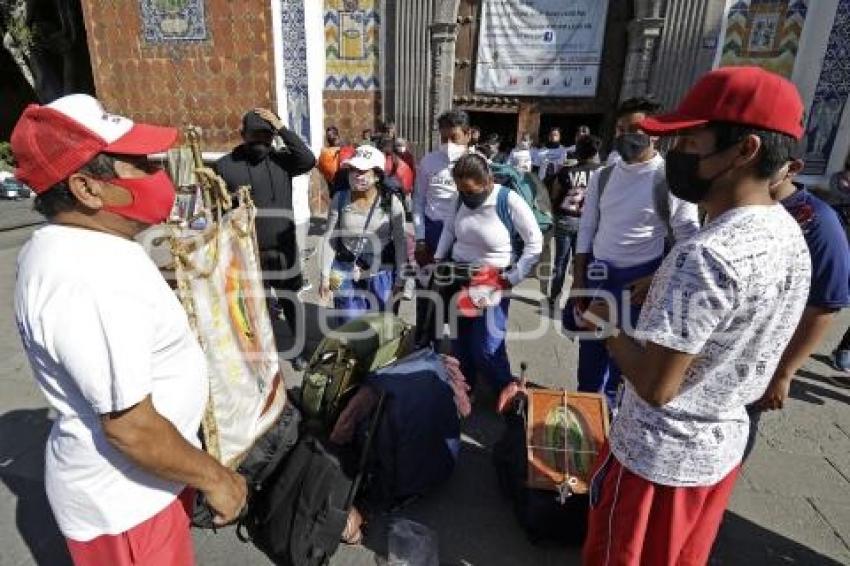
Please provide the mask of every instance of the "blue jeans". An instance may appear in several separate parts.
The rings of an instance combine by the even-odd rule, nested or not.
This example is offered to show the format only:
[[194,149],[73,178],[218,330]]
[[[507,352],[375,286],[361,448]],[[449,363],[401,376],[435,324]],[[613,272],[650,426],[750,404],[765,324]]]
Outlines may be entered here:
[[460,361],[462,372],[471,386],[474,386],[478,373],[485,375],[498,392],[513,379],[507,354],[505,341],[510,298],[503,298],[499,305],[487,308],[479,317],[458,317],[457,337],[452,342],[453,355]]
[[562,291],[566,275],[567,268],[576,245],[577,232],[559,232],[557,229],[553,237],[555,248],[553,260],[553,268],[552,281],[549,298],[554,301],[558,298]]
[[390,269],[382,269],[371,275],[357,281],[351,280],[352,264],[338,261],[334,261],[332,269],[342,275],[342,281],[339,288],[334,293],[334,316],[337,324],[341,325],[371,311],[387,311],[391,304],[395,275]]
[[[608,351],[603,340],[597,339],[581,339],[579,346],[578,375],[578,391],[583,392],[604,393],[611,408],[616,406],[617,395],[621,381],[621,373]],[[635,280],[654,273],[660,265],[662,257],[655,260],[627,268],[616,268],[607,263],[592,259],[588,264],[587,286],[592,290],[602,290],[610,292],[613,296],[617,306],[619,319],[625,324],[636,325],[642,305],[624,304],[623,293]],[[564,312],[565,316],[572,316],[572,305],[568,305]],[[589,277],[592,271],[593,278]]]

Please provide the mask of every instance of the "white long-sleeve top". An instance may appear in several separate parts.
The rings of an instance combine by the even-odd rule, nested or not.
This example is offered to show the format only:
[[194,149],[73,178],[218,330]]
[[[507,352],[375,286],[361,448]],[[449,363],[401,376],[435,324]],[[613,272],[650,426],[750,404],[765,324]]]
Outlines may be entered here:
[[413,208],[412,215],[415,238],[419,240],[425,238],[424,215],[433,220],[444,222],[454,214],[456,205],[457,191],[452,174],[452,168],[453,164],[446,153],[442,151],[435,151],[427,154],[420,160],[417,170],[413,194]]
[[[450,251],[453,261],[478,263],[500,268],[511,267],[513,251],[510,232],[498,215],[497,208],[498,193],[502,188],[497,184],[486,201],[476,209],[470,209],[461,204],[458,209],[456,201],[452,208],[453,216],[444,226],[435,256],[439,260],[446,259]],[[511,191],[508,195],[508,210],[516,232],[524,242],[523,253],[513,266],[503,275],[513,287],[526,278],[538,261],[543,248],[543,237],[531,208],[519,195]]]
[[[667,226],[655,209],[653,186],[657,170],[664,167],[664,160],[659,154],[649,161],[632,165],[621,160],[616,162],[600,202],[598,184],[601,170],[594,171],[588,186],[577,239],[577,253],[593,253],[595,258],[609,262],[616,267],[623,268],[630,267],[654,260],[663,255]],[[670,195],[670,223],[677,242],[687,239],[699,230],[697,206]]]

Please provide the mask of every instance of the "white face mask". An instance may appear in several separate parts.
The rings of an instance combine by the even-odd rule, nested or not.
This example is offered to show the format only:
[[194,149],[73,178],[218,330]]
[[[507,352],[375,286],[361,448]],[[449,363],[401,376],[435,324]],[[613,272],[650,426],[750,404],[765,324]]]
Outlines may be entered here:
[[466,145],[462,145],[456,144],[452,142],[443,143],[440,147],[442,152],[444,152],[449,158],[450,162],[454,162],[464,155],[468,152],[468,148]]
[[519,148],[524,150],[528,150],[531,146],[531,142],[526,140],[524,140],[519,142]]
[[349,184],[352,190],[357,191],[367,191],[374,183],[373,172],[369,171],[365,172],[351,171],[348,176]]

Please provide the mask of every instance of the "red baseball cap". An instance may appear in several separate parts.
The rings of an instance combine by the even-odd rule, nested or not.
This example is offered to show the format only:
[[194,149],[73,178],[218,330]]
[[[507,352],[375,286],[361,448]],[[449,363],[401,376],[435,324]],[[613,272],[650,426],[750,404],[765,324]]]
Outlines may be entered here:
[[648,117],[641,122],[641,129],[651,135],[664,135],[714,122],[728,122],[783,133],[800,140],[803,134],[803,104],[796,86],[785,78],[758,67],[724,67],[710,72],[702,76],[686,95],[676,110],[671,113]]
[[39,194],[67,178],[100,153],[135,155],[147,155],[164,151],[170,148],[177,139],[178,131],[174,128],[135,123],[127,118],[107,113],[97,99],[85,94],[71,94],[46,105],[29,104],[18,121],[11,135],[11,148],[17,162],[15,176]]

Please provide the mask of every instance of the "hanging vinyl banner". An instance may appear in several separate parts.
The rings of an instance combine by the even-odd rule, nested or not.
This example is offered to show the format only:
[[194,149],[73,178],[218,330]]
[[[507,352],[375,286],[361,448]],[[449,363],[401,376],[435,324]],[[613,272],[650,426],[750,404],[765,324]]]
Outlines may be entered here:
[[559,0],[482,0],[478,51],[475,78],[475,91],[479,93],[525,96],[592,97],[596,94],[603,46],[608,5],[607,0],[577,0],[570,2]]

